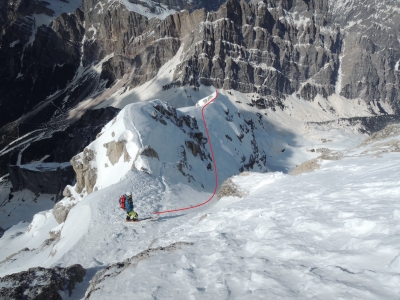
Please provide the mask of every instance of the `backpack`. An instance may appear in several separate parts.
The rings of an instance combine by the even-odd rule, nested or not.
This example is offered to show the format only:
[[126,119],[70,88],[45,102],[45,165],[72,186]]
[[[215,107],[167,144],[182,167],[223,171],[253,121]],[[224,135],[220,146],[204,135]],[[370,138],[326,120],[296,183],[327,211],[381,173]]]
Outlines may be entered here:
[[125,210],[126,210],[125,203],[126,198],[125,195],[121,195],[123,196],[120,196],[119,201],[120,207]]

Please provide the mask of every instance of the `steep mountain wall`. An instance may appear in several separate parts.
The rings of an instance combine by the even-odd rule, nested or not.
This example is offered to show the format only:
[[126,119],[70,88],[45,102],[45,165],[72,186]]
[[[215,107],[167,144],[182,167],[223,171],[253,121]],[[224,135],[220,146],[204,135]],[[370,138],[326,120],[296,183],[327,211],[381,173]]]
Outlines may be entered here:
[[64,189],[67,184],[74,184],[75,174],[70,164],[67,163],[61,164],[50,163],[46,164],[39,164],[19,166],[9,166],[8,170],[13,187],[13,192],[20,190],[27,189],[35,193],[46,194],[55,194],[57,198],[61,196]]
[[[44,128],[26,136],[18,132],[18,128],[14,128],[14,133],[19,142],[9,146],[6,139],[0,142],[1,149],[0,154],[0,175],[8,173],[7,165],[24,165],[32,162],[59,163],[69,162],[72,157],[83,150],[86,145],[93,141],[101,130],[103,126],[115,117],[119,111],[118,109],[111,107],[106,108],[86,111],[78,121],[72,124],[59,127],[51,126]],[[71,178],[62,182],[65,184],[70,184]],[[38,186],[32,190],[36,192],[42,188]]]
[[[29,112],[48,97],[58,91],[50,100],[62,108],[61,112],[51,105],[46,106],[46,114],[40,114],[30,123],[49,122],[49,116],[58,116],[95,91],[112,85],[115,80],[127,77],[126,87],[133,87],[148,81],[154,77],[161,66],[176,54],[180,46],[184,43],[184,51],[179,66],[175,69],[172,84],[177,85],[212,85],[217,88],[235,89],[242,92],[256,92],[267,97],[269,102],[294,93],[307,100],[312,100],[319,94],[325,97],[335,93],[350,99],[358,98],[380,108],[379,113],[399,112],[399,75],[400,47],[398,34],[399,14],[393,1],[376,2],[368,0],[353,2],[321,0],[239,1],[229,0],[213,13],[207,10],[217,8],[222,2],[198,1],[162,1],[152,4],[174,9],[190,9],[168,16],[162,20],[155,18],[150,19],[129,9],[123,2],[83,0],[82,7],[71,14],[62,14],[49,26],[41,26],[33,31],[35,24],[33,13],[51,14],[44,5],[32,7],[21,2],[18,7],[7,4],[11,12],[2,27],[3,34],[0,58],[1,127]],[[87,69],[100,62],[100,73],[76,73],[81,62]],[[393,111],[388,111],[382,103],[389,104]],[[73,85],[69,85],[76,75],[80,76]]]
[[[35,107],[49,96],[66,87],[73,78],[80,63],[80,49],[84,31],[83,25],[84,15],[82,11],[78,9],[72,14],[62,14],[48,26],[36,27],[35,15],[18,18],[6,31],[2,38],[0,52],[0,93],[1,97],[0,128],[9,123],[32,111]],[[39,123],[39,119],[31,123]],[[50,120],[48,115],[45,121]]]
[[[185,11],[169,16],[163,20],[148,19],[127,10],[122,6],[111,3],[105,11],[103,7],[87,12],[86,24],[98,23],[101,27],[91,31],[85,43],[85,64],[97,62],[113,52],[113,57],[104,62],[102,77],[109,80],[109,84],[114,80],[129,73],[128,86],[133,87],[143,83],[154,77],[161,66],[175,55],[180,45],[184,43],[184,51],[179,65],[176,69],[171,84],[196,86],[200,84],[211,85],[217,88],[233,89],[246,93],[257,93],[267,97],[269,102],[294,93],[306,100],[312,100],[319,94],[326,98],[335,93],[350,99],[357,98],[379,108],[379,113],[388,113],[379,102],[386,102],[398,114],[399,67],[400,53],[397,24],[399,14],[390,0],[385,6],[367,1],[345,5],[339,1],[334,3],[327,0],[315,1],[243,1],[228,0],[217,12],[196,11],[192,13]],[[378,17],[372,18],[378,13],[385,16],[384,25],[379,23]],[[86,0],[83,7],[85,11],[96,4]]]

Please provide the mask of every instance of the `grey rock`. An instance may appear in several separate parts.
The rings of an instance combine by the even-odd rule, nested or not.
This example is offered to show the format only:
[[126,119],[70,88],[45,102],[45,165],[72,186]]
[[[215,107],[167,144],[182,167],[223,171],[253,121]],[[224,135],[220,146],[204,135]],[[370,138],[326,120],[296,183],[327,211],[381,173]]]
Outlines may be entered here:
[[[0,79],[0,89],[2,109],[0,111],[0,127],[19,118],[25,114],[34,114],[34,108],[49,96],[59,90],[64,89],[73,78],[80,62],[80,47],[84,32],[83,23],[83,12],[78,9],[72,14],[62,14],[48,26],[43,26],[36,28],[36,34],[33,43],[28,45],[32,32],[35,28],[34,13],[38,8],[34,8],[22,13],[15,12],[15,22],[9,21],[2,36],[0,51],[0,71],[2,75]],[[21,1],[15,8],[25,10],[24,5],[32,6],[34,2],[44,4],[44,1]],[[47,111],[43,111],[42,117],[49,113],[48,118],[58,111],[57,107],[47,106]],[[14,4],[10,0],[8,7],[14,9]],[[18,39],[20,42],[12,46]]]
[[114,141],[104,144],[104,146],[107,150],[106,154],[110,161],[112,165],[115,165],[119,160],[123,153],[126,153],[127,155],[126,146],[126,142],[124,141],[119,141],[117,142]]
[[378,4],[368,0],[355,1],[350,5],[345,7],[336,2],[332,2],[331,10],[334,21],[343,27],[347,27],[342,43],[342,57],[341,62],[343,74],[340,93],[347,98],[360,98],[369,103],[374,103],[378,105],[383,102],[389,103],[398,115],[400,111],[399,93],[400,71],[395,69],[395,65],[400,59],[400,46],[398,25],[400,21],[400,13],[391,13],[397,7],[397,3],[389,0],[380,1]]
[[66,268],[56,267],[50,269],[39,267],[29,269],[25,271],[5,276],[0,279],[0,299],[62,299],[59,291],[67,292],[68,295],[71,296],[76,284],[82,282],[85,275],[86,271],[81,265],[77,264]]
[[229,196],[241,198],[245,197],[247,194],[246,192],[242,190],[229,178],[228,179],[224,181],[219,190],[217,194],[218,201],[219,200],[223,197],[229,197]]
[[68,203],[62,202],[58,202],[54,207],[52,212],[54,217],[55,217],[56,221],[60,224],[64,222],[65,222],[70,211],[76,204],[74,202]]
[[338,120],[319,122],[308,122],[307,125],[312,128],[318,128],[322,129],[327,128],[356,128],[357,132],[370,135],[373,133],[383,129],[388,125],[400,122],[400,116],[396,115],[382,115],[380,116],[364,117],[342,118],[336,119]]
[[297,175],[305,173],[311,172],[320,168],[321,164],[319,163],[321,162],[320,159],[316,158],[303,162],[303,163],[293,169],[290,173],[290,175]]
[[159,161],[159,156],[157,152],[149,145],[148,145],[141,150],[140,155],[147,157],[157,158]]
[[91,167],[90,163],[95,157],[95,152],[85,147],[84,152],[76,156],[71,159],[71,164],[76,174],[76,184],[75,189],[77,193],[81,193],[86,187],[86,192],[89,194],[93,192],[94,185],[96,184],[97,176],[97,169]]
[[393,137],[400,135],[400,123],[396,123],[398,124],[391,124],[387,126],[381,130],[372,134],[372,135],[365,139],[361,145],[362,146],[370,145],[371,144],[388,138]]
[[58,239],[59,238],[61,234],[61,230],[51,230],[50,232],[49,230],[50,240],[54,240],[53,241]]
[[27,189],[35,193],[54,194],[60,196],[66,185],[73,184],[75,175],[73,171],[72,166],[68,163],[61,164],[55,163],[42,163],[38,164],[11,166],[13,165],[8,166],[9,176],[13,186],[13,191]]
[[71,189],[70,191],[71,186],[67,185],[64,189],[63,192],[63,196],[66,197],[70,197],[72,196]]
[[200,146],[196,143],[192,141],[185,141],[185,143],[186,147],[190,150],[193,155],[194,156],[196,157],[198,153],[202,152],[201,151],[201,150]]
[[344,155],[341,152],[337,151],[327,151],[323,153],[318,157],[324,160],[334,160],[334,161],[342,159]]

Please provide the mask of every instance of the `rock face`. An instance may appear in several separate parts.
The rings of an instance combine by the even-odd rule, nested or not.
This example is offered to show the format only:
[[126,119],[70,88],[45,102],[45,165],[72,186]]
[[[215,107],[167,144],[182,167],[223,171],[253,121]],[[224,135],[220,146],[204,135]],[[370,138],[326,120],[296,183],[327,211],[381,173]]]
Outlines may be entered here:
[[70,211],[76,204],[76,202],[67,203],[63,202],[60,202],[56,204],[53,209],[53,215],[58,223],[60,224],[64,222],[65,222]]
[[347,127],[357,131],[358,132],[366,134],[371,134],[375,132],[379,131],[383,129],[387,126],[391,124],[400,122],[400,116],[396,115],[381,115],[383,116],[364,117],[342,118],[333,121],[319,122],[308,122],[306,126],[323,129],[332,128],[343,128]]
[[228,196],[242,198],[247,195],[246,194],[244,191],[240,190],[240,189],[230,178],[225,181],[224,181],[219,190],[217,194],[218,201],[219,200],[223,197],[230,197]]
[[159,161],[159,156],[157,152],[152,148],[150,147],[152,146],[148,145],[141,150],[140,155],[142,155],[148,157],[157,158]]
[[[96,10],[89,11],[96,4],[91,0],[83,2],[86,24],[108,24],[92,34],[85,44],[84,64],[100,61],[110,53],[114,53],[113,57],[104,62],[102,77],[110,82],[130,73],[127,85],[132,87],[145,82],[154,77],[161,65],[174,56],[184,42],[183,61],[176,69],[171,84],[164,86],[190,85],[195,87],[201,84],[212,85],[218,88],[233,89],[247,93],[254,92],[264,96],[266,100],[281,99],[290,94],[294,93],[306,100],[312,100],[319,94],[326,98],[335,92],[349,98],[360,98],[369,103],[387,102],[398,113],[400,47],[396,25],[400,15],[389,0],[382,5],[365,0],[344,8],[340,1],[317,0],[311,1],[243,1],[229,0],[216,11],[198,10],[191,13],[182,11],[163,20],[149,19],[130,11],[121,6],[109,5],[107,14],[98,14]],[[374,17],[376,10],[387,16],[384,29],[374,25]],[[390,42],[386,44],[387,36]]]
[[95,152],[85,147],[84,152],[72,158],[71,164],[76,174],[76,186],[75,188],[77,193],[81,193],[85,187],[88,194],[92,192],[97,179],[97,169],[91,167],[91,163],[95,158]]
[[321,165],[319,164],[321,163],[320,159],[316,158],[315,158],[302,163],[302,164],[298,166],[293,170],[289,173],[292,175],[299,175],[299,174],[311,172],[320,168]]
[[[44,162],[49,163],[55,162],[60,163],[68,162],[72,157],[82,151],[86,145],[95,139],[103,126],[115,117],[120,110],[112,107],[108,107],[103,109],[89,110],[85,112],[79,120],[68,126],[63,126],[60,128],[52,127],[37,131],[36,133],[25,138],[20,138],[19,143],[12,145],[15,147],[4,154],[0,153],[0,175],[8,174],[7,164],[16,164],[18,160],[18,154],[21,153],[21,164],[28,164],[33,161],[38,161],[46,157]],[[7,148],[5,142],[1,146]]]
[[8,169],[13,187],[13,191],[27,189],[35,193],[52,194],[61,195],[66,185],[75,183],[74,182],[75,175],[72,166],[68,163],[61,164],[53,163],[43,163],[39,164],[34,164],[18,166],[9,166]]
[[0,278],[0,298],[3,299],[63,299],[62,298],[58,291],[63,291],[69,296],[71,296],[76,284],[82,282],[85,275],[86,271],[81,265],[78,264],[65,268],[56,267],[51,269],[41,268],[43,267],[30,268],[29,270],[13,274]]
[[[73,78],[80,62],[80,49],[84,31],[83,25],[84,15],[82,11],[78,9],[72,14],[62,14],[49,26],[43,26],[36,28],[36,21],[32,14],[41,12],[52,16],[53,12],[45,8],[44,2],[38,1],[21,1],[14,4],[11,0],[6,7],[12,12],[10,18],[3,28],[0,52],[0,89],[2,109],[0,111],[0,128],[29,112],[38,104],[43,101],[50,95],[65,87]],[[36,32],[34,40],[31,40],[31,35]],[[53,112],[57,110],[53,108]]]
[[119,160],[123,153],[124,155],[124,161],[126,162],[130,161],[130,157],[126,149],[126,142],[124,141],[119,141],[117,142],[113,141],[105,144],[103,146],[107,148],[107,152],[106,154],[110,161],[112,165],[115,165]]
[[[318,94],[327,97],[334,92],[348,98],[359,98],[382,109],[380,113],[385,113],[383,102],[388,103],[394,112],[399,113],[400,46],[397,26],[400,16],[393,1],[389,0],[378,2],[367,0],[358,1],[343,5],[342,1],[324,0],[252,0],[204,1],[162,0],[150,4],[136,0],[130,2],[156,9],[162,4],[179,12],[162,20],[155,18],[149,19],[144,16],[129,10],[118,2],[83,0],[81,8],[70,14],[61,14],[48,26],[35,27],[34,13],[53,15],[44,2],[20,1],[16,3],[2,0],[2,5],[0,63],[0,92],[1,96],[0,128],[7,124],[10,132],[16,126],[23,131],[25,122],[12,123],[22,116],[31,120],[29,129],[65,113],[69,108],[89,95],[112,85],[115,80],[127,75],[126,87],[132,87],[152,79],[162,65],[176,54],[180,46],[184,44],[182,61],[175,71],[171,83],[164,86],[190,85],[195,87],[202,84],[245,92],[257,92],[268,101],[281,99],[290,94],[295,93],[304,99],[311,100]],[[82,62],[84,68],[100,63],[100,73],[77,71]],[[7,134],[3,137],[8,139],[11,135]],[[32,39],[32,29],[36,33]]]
[[394,137],[400,135],[400,122],[397,124],[391,124],[387,126],[383,129],[377,132],[376,132],[366,139],[365,139],[361,145],[361,146],[365,146],[370,144],[384,140],[388,138]]
[[400,59],[400,42],[398,25],[400,21],[400,14],[395,11],[395,2],[385,0],[375,4],[371,1],[363,0],[354,2],[350,5],[345,5],[340,1],[332,1],[330,9],[335,22],[346,28],[345,35],[342,40],[342,48],[339,73],[341,74],[338,86],[340,94],[348,98],[363,98],[367,103],[386,102],[390,103],[397,114],[400,113],[399,91],[400,75],[399,63]]

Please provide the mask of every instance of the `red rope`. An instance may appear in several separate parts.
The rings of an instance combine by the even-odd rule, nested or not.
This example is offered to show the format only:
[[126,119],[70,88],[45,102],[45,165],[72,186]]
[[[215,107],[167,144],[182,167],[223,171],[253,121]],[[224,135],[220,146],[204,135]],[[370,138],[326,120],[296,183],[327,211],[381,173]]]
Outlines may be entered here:
[[162,214],[166,213],[175,212],[193,209],[204,205],[211,201],[215,195],[217,191],[218,185],[218,175],[215,157],[214,154],[210,137],[204,115],[204,109],[218,97],[218,91],[216,91],[216,93],[215,97],[211,99],[208,103],[203,106],[201,112],[204,125],[209,144],[210,151],[212,156],[213,166],[214,164],[215,181],[215,185],[213,193],[210,198],[203,202],[194,206],[193,206],[171,210],[167,210],[159,212],[153,212],[153,214]]

